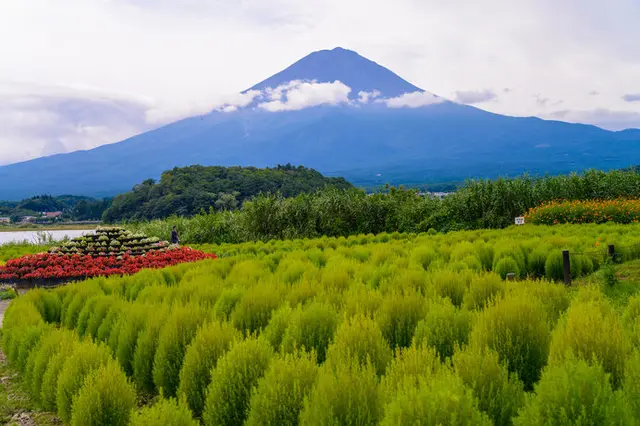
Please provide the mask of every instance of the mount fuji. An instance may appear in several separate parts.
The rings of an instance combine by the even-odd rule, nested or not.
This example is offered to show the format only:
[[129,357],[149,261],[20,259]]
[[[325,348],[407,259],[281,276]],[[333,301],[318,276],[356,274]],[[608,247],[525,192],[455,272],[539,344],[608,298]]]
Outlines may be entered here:
[[211,113],[181,120],[123,141],[88,150],[50,156],[0,167],[0,199],[19,199],[38,194],[108,196],[129,190],[132,186],[148,178],[158,178],[164,170],[193,164],[230,166],[234,165],[262,167],[290,163],[314,168],[330,176],[343,176],[358,186],[373,186],[386,183],[409,185],[524,173],[561,173],[588,168],[612,169],[636,165],[640,160],[640,130],[612,132],[594,126],[543,120],[535,117],[513,117],[496,114],[450,101],[416,87],[385,68],[349,50],[338,48],[312,53],[281,72],[246,90],[224,104],[212,106]]

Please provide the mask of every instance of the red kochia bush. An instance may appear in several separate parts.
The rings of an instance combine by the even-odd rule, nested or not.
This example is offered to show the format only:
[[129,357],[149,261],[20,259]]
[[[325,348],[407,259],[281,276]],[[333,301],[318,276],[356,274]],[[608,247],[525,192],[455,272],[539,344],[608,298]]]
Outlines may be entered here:
[[47,253],[25,256],[21,258],[10,260],[0,268],[0,282],[9,282],[23,280],[51,279],[62,280],[83,279],[100,276],[121,275],[128,275],[133,274],[143,269],[157,269],[182,263],[216,258],[216,254],[209,254],[186,247],[181,247],[159,252],[150,252],[141,256],[132,256],[126,254],[122,256],[94,257],[87,255],[64,255]]

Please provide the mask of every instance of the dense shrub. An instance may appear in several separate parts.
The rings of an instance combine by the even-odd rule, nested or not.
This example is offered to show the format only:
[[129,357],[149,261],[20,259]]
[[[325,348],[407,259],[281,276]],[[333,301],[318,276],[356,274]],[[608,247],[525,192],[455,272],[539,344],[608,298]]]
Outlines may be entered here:
[[535,395],[527,400],[526,404],[513,423],[517,425],[623,425],[633,424],[630,410],[628,405],[621,394],[613,391],[608,376],[599,365],[590,365],[583,360],[567,359],[561,364],[550,366],[543,373],[540,381],[535,388]]
[[438,372],[442,366],[435,349],[424,345],[414,346],[396,350],[396,355],[390,364],[381,380],[381,385],[382,399],[384,403],[391,402],[395,397],[398,391],[405,386],[417,386],[421,378],[428,378]]
[[155,387],[153,377],[153,367],[160,333],[165,322],[169,314],[169,309],[166,307],[156,310],[150,310],[145,327],[139,334],[134,354],[133,361],[134,381],[138,389],[144,392],[151,393],[155,391]]
[[249,338],[237,344],[219,360],[212,374],[211,383],[208,389],[203,418],[205,425],[209,426],[218,425],[242,425],[247,418],[252,388],[256,385],[267,369],[271,360],[273,351],[267,342],[253,338]]
[[72,355],[67,358],[61,371],[57,382],[56,399],[56,406],[59,417],[65,422],[70,422],[72,413],[72,406],[73,402],[84,383],[86,377],[96,370],[107,363],[111,359],[109,351],[107,347],[103,345],[98,345],[88,342],[77,342],[74,346]]
[[479,314],[477,322],[470,335],[470,344],[480,349],[486,347],[495,350],[499,355],[500,361],[506,363],[510,372],[515,372],[525,385],[526,389],[532,389],[534,383],[538,381],[542,369],[546,364],[549,351],[550,334],[547,315],[541,302],[522,293],[508,296],[493,303]]
[[418,386],[405,386],[399,390],[394,400],[386,405],[384,417],[380,424],[385,426],[411,424],[456,425],[491,425],[489,418],[478,408],[477,401],[470,390],[465,386],[460,378],[445,370],[427,379],[421,378]]
[[282,341],[282,346],[285,351],[292,352],[296,349],[301,349],[315,352],[319,363],[324,362],[328,345],[335,332],[338,322],[338,314],[332,306],[325,304],[316,302],[304,308],[300,306],[292,313],[291,318],[284,334]]
[[625,397],[632,410],[632,414],[636,419],[640,419],[640,351],[635,350],[631,356],[627,361],[625,372],[625,376],[623,384],[623,389]]
[[143,407],[140,411],[133,413],[130,420],[130,426],[155,426],[159,425],[168,426],[197,426],[201,424],[193,419],[192,415],[186,403],[182,401],[178,402],[174,399],[162,399],[152,405]]
[[526,217],[530,223],[542,225],[552,225],[560,223],[570,223],[574,224],[591,223],[603,223],[612,222],[624,224],[636,223],[640,218],[640,202],[636,199],[616,199],[614,200],[581,200],[554,202],[548,202],[541,205],[528,211]]
[[273,360],[265,374],[259,381],[251,398],[249,414],[245,425],[271,425],[275,426],[298,425],[300,413],[316,379],[318,367],[314,356],[307,353],[296,353],[294,354],[286,354]]
[[253,333],[267,326],[271,317],[272,312],[278,307],[281,302],[282,296],[277,284],[270,284],[264,283],[246,291],[235,307],[230,319],[239,330]]
[[198,328],[206,318],[204,310],[197,305],[190,304],[183,306],[176,306],[168,318],[159,335],[158,344],[153,363],[153,380],[156,387],[165,397],[175,397],[179,384],[179,378],[186,349],[189,344],[195,336]]
[[343,322],[336,332],[334,339],[327,352],[327,361],[332,365],[347,363],[353,360],[364,365],[370,362],[373,366],[379,375],[383,374],[386,367],[392,358],[392,352],[377,324],[371,319],[363,315],[357,315]]
[[125,375],[115,361],[111,361],[88,375],[78,394],[73,400],[72,416],[70,424],[74,426],[99,425],[111,426],[128,425],[131,412],[135,405],[135,391]]
[[455,306],[460,306],[463,301],[465,293],[470,283],[472,275],[466,272],[455,272],[448,270],[435,271],[431,277],[431,282],[437,295],[449,298]]
[[179,387],[178,394],[185,399],[189,407],[197,417],[201,416],[205,402],[205,393],[211,381],[211,373],[219,358],[226,353],[235,341],[240,339],[240,333],[228,323],[210,322],[200,328],[192,342],[187,348],[179,378]]
[[385,338],[393,350],[398,347],[408,347],[411,343],[416,326],[425,314],[425,303],[424,298],[420,294],[412,292],[402,294],[396,292],[386,295],[377,313],[376,319]]
[[560,364],[568,356],[575,356],[588,362],[592,361],[602,366],[607,373],[611,375],[612,383],[615,389],[620,386],[624,377],[624,364],[630,350],[617,314],[613,310],[605,301],[586,301],[576,300],[569,309],[565,318],[561,319],[554,332],[550,350],[549,359],[552,364]]
[[564,279],[564,275],[563,256],[561,251],[557,250],[552,250],[549,254],[545,263],[545,275],[548,280],[555,281],[560,281]]
[[452,356],[456,347],[467,344],[472,323],[472,315],[467,309],[458,309],[446,299],[445,300],[429,303],[424,320],[420,321],[417,326],[414,337],[414,341],[416,345],[427,345],[435,348],[438,354],[443,360]]
[[371,363],[362,364],[354,359],[349,359],[334,365],[325,364],[320,370],[315,384],[301,414],[300,424],[307,426],[341,425],[350,426],[358,426],[377,425],[382,416],[381,397],[376,369]]
[[[57,403],[57,391],[59,376],[67,360],[73,353],[75,347],[73,339],[68,339],[70,340],[61,342],[58,352],[53,354],[47,363],[41,382],[39,398],[44,409],[51,411],[56,411]],[[34,379],[34,389],[37,385],[37,379]]]
[[493,271],[499,275],[502,279],[506,279],[507,275],[510,273],[514,273],[515,277],[521,276],[522,271],[515,260],[509,257],[505,257],[496,262]]
[[269,323],[261,333],[261,337],[268,341],[275,350],[278,350],[281,346],[285,333],[289,325],[289,322],[294,311],[289,304],[284,304],[273,313],[269,322]]
[[477,399],[479,408],[489,416],[495,425],[510,425],[519,408],[524,404],[525,394],[523,385],[516,375],[509,372],[505,365],[500,362],[498,353],[492,350],[472,349],[466,349],[456,353],[452,359],[455,372],[462,380],[466,386],[470,388]]
[[468,290],[463,299],[464,305],[468,310],[481,310],[485,308],[487,304],[494,300],[497,296],[503,296],[505,292],[505,286],[499,275],[494,274],[484,274],[482,275],[474,276]]

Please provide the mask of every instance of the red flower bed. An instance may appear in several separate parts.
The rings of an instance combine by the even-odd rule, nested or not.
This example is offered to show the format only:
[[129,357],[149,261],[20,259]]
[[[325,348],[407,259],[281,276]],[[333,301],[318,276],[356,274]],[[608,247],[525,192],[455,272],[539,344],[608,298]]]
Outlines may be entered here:
[[149,252],[141,256],[133,256],[126,254],[121,256],[95,257],[80,254],[66,255],[47,253],[25,256],[21,258],[10,260],[0,268],[0,282],[12,282],[24,280],[66,280],[83,279],[100,276],[121,275],[128,275],[133,274],[143,269],[157,269],[182,263],[216,258],[216,254],[208,254],[185,246],[164,251]]

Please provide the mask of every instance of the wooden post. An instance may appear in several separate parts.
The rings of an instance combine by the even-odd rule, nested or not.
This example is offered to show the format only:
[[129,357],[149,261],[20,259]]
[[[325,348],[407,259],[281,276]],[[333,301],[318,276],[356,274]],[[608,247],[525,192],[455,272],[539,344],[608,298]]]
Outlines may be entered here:
[[514,281],[515,279],[515,273],[511,272],[512,273],[507,273],[506,278],[509,281]]
[[564,250],[562,251],[563,259],[564,281],[565,285],[571,285],[570,259],[569,250]]
[[608,245],[608,255],[609,257],[612,262],[615,261],[615,248],[613,244],[609,244],[611,245]]

